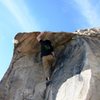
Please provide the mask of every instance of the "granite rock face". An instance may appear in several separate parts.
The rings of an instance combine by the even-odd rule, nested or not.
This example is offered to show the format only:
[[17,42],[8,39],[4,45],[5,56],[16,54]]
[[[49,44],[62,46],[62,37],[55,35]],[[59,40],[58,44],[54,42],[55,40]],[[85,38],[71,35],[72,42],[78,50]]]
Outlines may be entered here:
[[91,28],[93,29],[89,29],[79,30],[77,31],[72,33],[64,32],[45,32],[44,36],[41,38],[46,39],[50,39],[54,47],[56,55],[56,61],[54,70],[52,71],[51,80],[50,84],[46,87],[46,82],[45,78],[41,59],[40,54],[40,45],[36,39],[37,35],[41,32],[20,33],[19,33],[15,36],[14,45],[14,51],[10,66],[0,83],[0,100],[100,100],[100,34],[100,30],[95,28]]

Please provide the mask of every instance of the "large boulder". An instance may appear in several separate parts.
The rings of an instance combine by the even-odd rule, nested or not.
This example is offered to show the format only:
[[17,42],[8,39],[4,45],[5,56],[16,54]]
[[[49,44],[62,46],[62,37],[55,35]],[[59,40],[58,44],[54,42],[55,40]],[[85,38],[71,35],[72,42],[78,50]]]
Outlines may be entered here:
[[54,47],[56,56],[56,61],[54,70],[52,70],[51,80],[50,84],[46,87],[46,82],[44,74],[43,69],[42,63],[40,55],[40,45],[36,39],[36,38],[40,32],[20,33],[17,34],[14,39],[14,51],[11,63],[8,69],[0,83],[0,100],[100,100],[100,33],[99,35],[100,30],[98,30],[93,28],[91,29],[79,30],[75,32],[71,33],[65,32],[45,32],[44,36],[41,38],[46,39],[50,39]]

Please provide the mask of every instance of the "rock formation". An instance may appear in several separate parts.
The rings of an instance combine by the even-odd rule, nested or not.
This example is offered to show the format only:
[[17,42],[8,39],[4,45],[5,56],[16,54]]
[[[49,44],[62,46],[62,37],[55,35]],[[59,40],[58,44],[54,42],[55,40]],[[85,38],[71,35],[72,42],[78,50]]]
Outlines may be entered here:
[[40,55],[40,45],[36,39],[37,35],[41,32],[20,33],[17,34],[14,39],[14,51],[11,63],[8,69],[0,83],[0,100],[100,100],[100,33],[100,29],[94,28],[90,29],[79,30],[72,33],[64,32],[45,32],[46,34],[42,37],[45,39],[50,39],[54,47],[56,55],[56,62],[54,70],[52,72],[51,79],[51,83],[46,88],[46,81],[44,75],[43,68]]

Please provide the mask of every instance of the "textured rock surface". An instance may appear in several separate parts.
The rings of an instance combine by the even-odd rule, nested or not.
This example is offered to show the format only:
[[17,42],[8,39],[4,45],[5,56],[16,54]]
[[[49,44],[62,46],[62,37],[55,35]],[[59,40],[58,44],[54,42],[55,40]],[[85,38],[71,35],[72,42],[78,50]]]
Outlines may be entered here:
[[79,30],[73,33],[75,34],[64,32],[46,32],[46,34],[42,37],[45,39],[50,39],[53,45],[54,45],[56,56],[57,57],[54,71],[53,71],[50,85],[47,88],[45,84],[45,79],[44,75],[43,68],[40,56],[40,46],[36,39],[36,38],[39,33],[39,32],[24,33],[20,33],[15,36],[14,44],[15,42],[15,44],[13,57],[9,68],[0,83],[0,100],[100,100],[100,34],[100,30],[95,28],[91,28],[93,29],[89,29]]

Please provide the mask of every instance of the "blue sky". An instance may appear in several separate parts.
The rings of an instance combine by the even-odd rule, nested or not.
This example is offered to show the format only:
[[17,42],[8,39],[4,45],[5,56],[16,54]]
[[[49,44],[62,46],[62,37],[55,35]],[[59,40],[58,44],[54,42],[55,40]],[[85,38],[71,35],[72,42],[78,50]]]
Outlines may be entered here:
[[99,27],[100,25],[100,0],[0,0],[0,81],[1,79],[8,68],[11,61],[12,56],[13,52],[13,39],[16,34],[16,33],[20,32],[41,31],[61,31],[72,32],[78,29],[84,28]]

